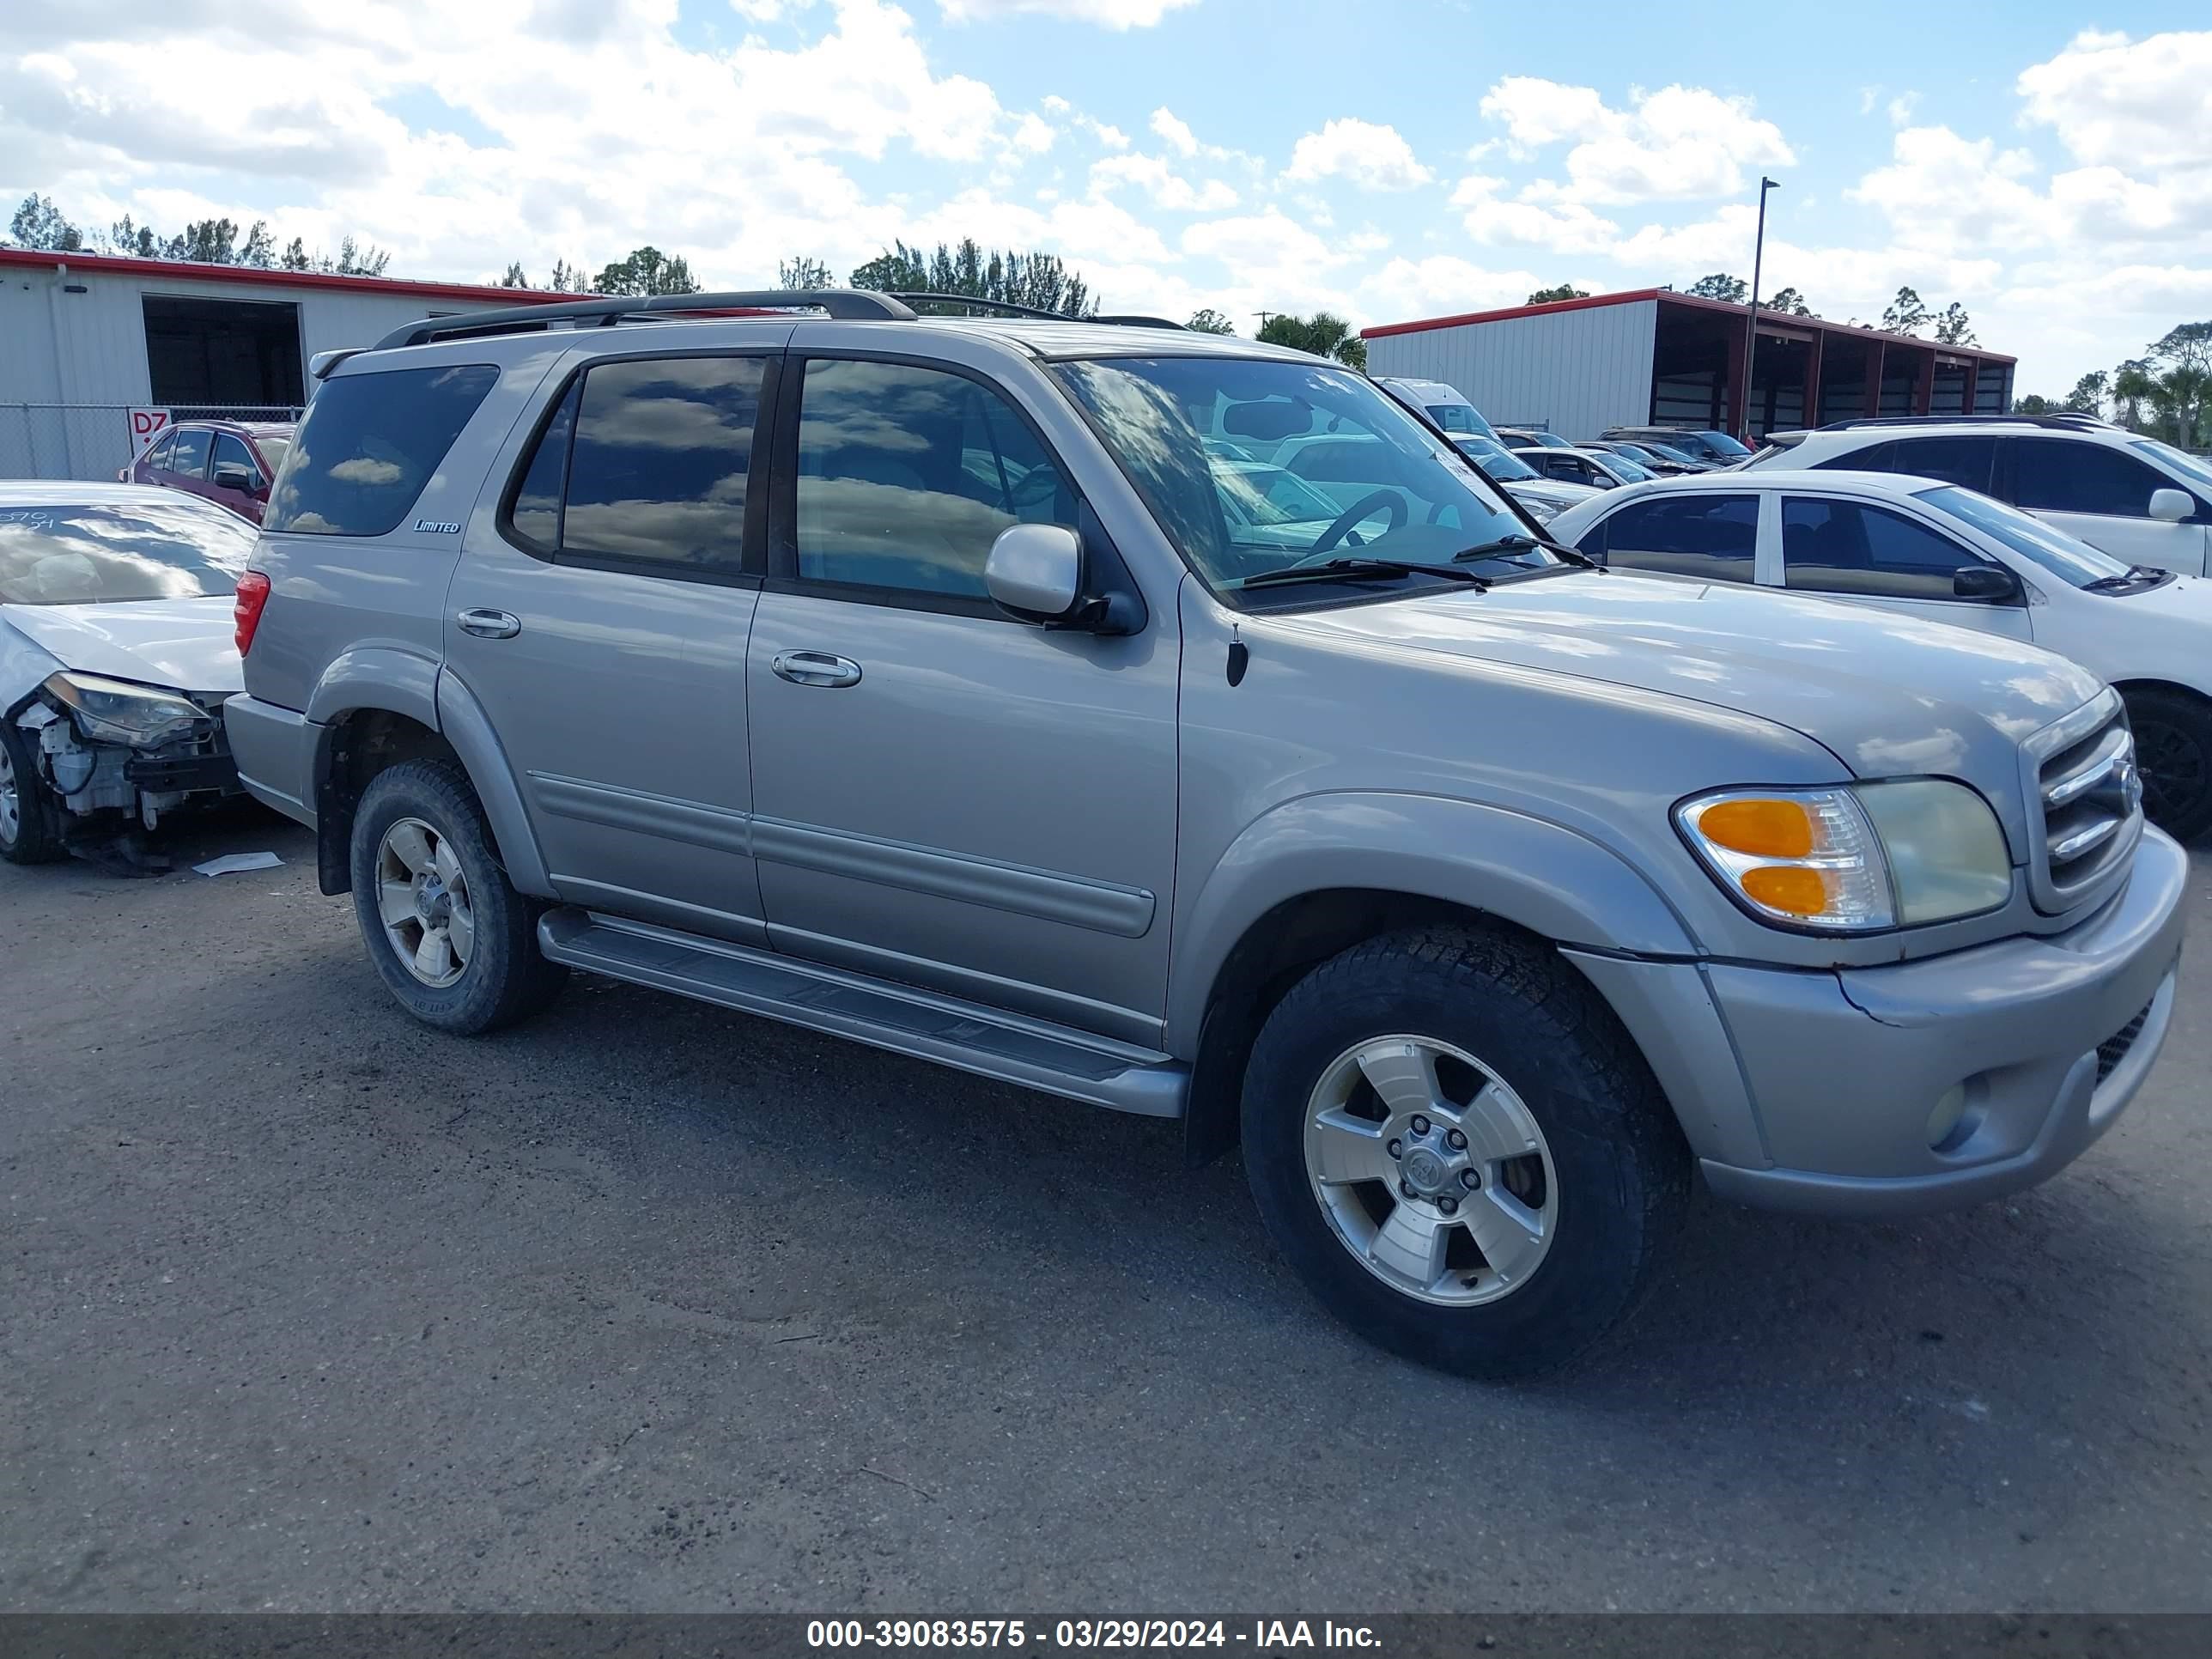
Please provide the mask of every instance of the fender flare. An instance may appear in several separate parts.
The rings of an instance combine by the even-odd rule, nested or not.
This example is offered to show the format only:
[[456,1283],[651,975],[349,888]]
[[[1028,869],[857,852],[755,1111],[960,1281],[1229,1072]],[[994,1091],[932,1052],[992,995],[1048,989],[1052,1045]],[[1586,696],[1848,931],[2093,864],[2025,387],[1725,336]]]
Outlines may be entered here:
[[1347,889],[1376,890],[1432,898],[1497,916],[1561,945],[1659,957],[1696,955],[1699,945],[1674,906],[1638,869],[1582,831],[1505,809],[1431,795],[1343,791],[1305,796],[1278,805],[1248,825],[1226,848],[1175,928],[1166,1043],[1175,1054],[1194,1054],[1221,969],[1250,928],[1279,906],[1310,893]]

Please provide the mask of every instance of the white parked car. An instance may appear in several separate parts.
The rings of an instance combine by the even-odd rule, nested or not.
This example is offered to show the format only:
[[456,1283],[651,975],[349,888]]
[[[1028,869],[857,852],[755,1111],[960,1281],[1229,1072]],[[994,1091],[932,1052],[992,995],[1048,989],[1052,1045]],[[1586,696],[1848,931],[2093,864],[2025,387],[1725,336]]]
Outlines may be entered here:
[[1475,434],[1497,442],[1498,435],[1470,400],[1448,383],[1407,377],[1376,377],[1375,383],[1403,404],[1419,410],[1443,431],[1455,439],[1462,434]]
[[1548,480],[1579,484],[1602,491],[1629,483],[1650,481],[1655,475],[1639,464],[1620,454],[1592,449],[1546,446],[1515,448],[1512,453]]
[[1746,470],[1774,466],[1902,473],[1964,485],[2033,514],[2120,559],[2195,575],[2206,574],[2212,555],[2212,463],[2160,441],[2085,416],[2060,415],[1979,418],[1943,417],[1853,421],[1806,432],[1772,434]]
[[2148,816],[2185,840],[2212,830],[2212,582],[2114,558],[2045,521],[1954,483],[1890,474],[1765,468],[1665,480],[1614,491],[1559,516],[1550,533],[1610,567],[1692,580],[1753,584],[1863,604],[2040,645],[2075,659],[2118,688],[2128,707]]
[[136,484],[8,482],[0,483],[0,859],[30,864],[60,856],[69,848],[124,844],[144,860],[131,836],[179,808],[240,793],[222,716],[222,700],[244,688],[234,617],[235,581],[254,548],[254,526],[222,507],[176,491]]
[[1602,493],[1592,486],[1547,478],[1500,443],[1475,435],[1454,437],[1454,446],[1540,524],[1547,525],[1561,512]]

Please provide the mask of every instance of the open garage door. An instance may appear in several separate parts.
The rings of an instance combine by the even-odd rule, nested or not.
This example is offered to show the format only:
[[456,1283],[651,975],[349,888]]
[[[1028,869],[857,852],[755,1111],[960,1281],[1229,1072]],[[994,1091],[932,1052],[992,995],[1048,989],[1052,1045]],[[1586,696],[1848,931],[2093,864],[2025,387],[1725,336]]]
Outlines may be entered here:
[[153,404],[170,408],[176,419],[211,416],[289,418],[305,401],[299,310],[294,304],[146,295],[143,302]]

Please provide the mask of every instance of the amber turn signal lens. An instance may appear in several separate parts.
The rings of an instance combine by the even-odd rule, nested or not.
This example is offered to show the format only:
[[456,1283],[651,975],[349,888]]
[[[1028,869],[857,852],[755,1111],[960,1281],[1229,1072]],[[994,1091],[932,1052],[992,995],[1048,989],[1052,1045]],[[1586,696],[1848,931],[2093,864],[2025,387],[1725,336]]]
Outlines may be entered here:
[[1809,917],[1823,915],[1830,906],[1827,882],[1820,871],[1800,867],[1765,866],[1746,871],[1740,879],[1743,892],[1755,902],[1783,913]]
[[1721,801],[1706,809],[1697,819],[1698,830],[1711,842],[1735,852],[1759,857],[1801,858],[1811,855],[1815,845],[1815,827],[1811,811],[1798,801],[1784,799],[1752,798]]

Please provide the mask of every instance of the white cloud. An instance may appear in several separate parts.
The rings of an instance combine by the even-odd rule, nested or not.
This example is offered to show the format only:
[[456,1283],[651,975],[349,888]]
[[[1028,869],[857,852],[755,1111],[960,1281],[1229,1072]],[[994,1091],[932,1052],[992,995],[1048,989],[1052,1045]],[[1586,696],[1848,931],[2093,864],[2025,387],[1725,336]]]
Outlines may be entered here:
[[1418,259],[1397,257],[1358,284],[1357,292],[1361,313],[1377,319],[1396,320],[1490,309],[1522,303],[1527,295],[1557,279],[1540,276],[1527,270],[1493,270],[1455,255],[1434,255]]
[[1893,125],[1902,127],[1909,125],[1922,95],[1916,91],[1909,91],[1899,94],[1889,100],[1886,107],[1887,115]]
[[1018,148],[1030,154],[1041,154],[1051,149],[1056,137],[1055,130],[1035,112],[1029,112],[1023,117],[1013,135],[1013,142]]
[[1195,185],[1176,173],[1164,158],[1137,154],[1109,157],[1092,165],[1090,176],[1093,192],[1103,196],[1125,185],[1139,189],[1154,205],[1170,211],[1223,212],[1237,205],[1238,191],[1221,180],[1208,180]]
[[1340,179],[1364,188],[1385,191],[1409,190],[1429,181],[1432,174],[1418,160],[1407,142],[1391,126],[1375,125],[1352,117],[1328,120],[1321,130],[1298,138],[1285,177],[1297,181]]
[[1467,234],[1477,242],[1490,245],[1515,244],[1538,246],[1562,253],[1605,252],[1620,240],[1619,226],[1577,202],[1550,205],[1540,201],[1504,199],[1499,193],[1505,181],[1488,175],[1471,175],[1460,181],[1450,200],[1453,206],[1466,210],[1462,222]]
[[1185,158],[1195,155],[1199,149],[1198,142],[1191,128],[1163,106],[1153,112],[1149,123],[1151,131]]
[[1480,113],[1504,126],[1510,149],[1523,157],[1553,143],[1573,140],[1565,162],[1568,182],[1559,193],[1595,205],[1727,196],[1744,186],[1746,167],[1792,165],[1796,158],[1778,126],[1755,115],[1750,99],[1719,95],[1706,88],[1671,85],[1651,94],[1632,90],[1629,109],[1609,107],[1597,90],[1525,76],[1510,76],[1498,82],[1480,101]]
[[2024,102],[2023,119],[2049,127],[2078,161],[2144,171],[2212,166],[2212,32],[2166,33],[2131,43],[2124,34],[2083,32],[2051,60],[2031,67],[2018,76],[2017,89]]
[[1168,13],[1195,0],[939,0],[945,21],[955,23],[987,22],[1019,15],[1042,15],[1068,21],[1091,23],[1117,31],[1157,26]]

